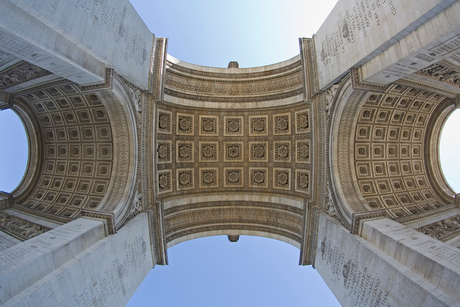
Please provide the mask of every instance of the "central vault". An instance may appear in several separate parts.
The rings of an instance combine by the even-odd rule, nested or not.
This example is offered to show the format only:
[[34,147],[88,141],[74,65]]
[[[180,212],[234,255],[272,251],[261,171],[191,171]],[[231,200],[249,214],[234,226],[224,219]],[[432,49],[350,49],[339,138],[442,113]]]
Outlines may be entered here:
[[157,196],[164,204],[166,242],[169,246],[180,242],[180,238],[192,234],[198,236],[209,235],[209,231],[240,234],[242,230],[277,238],[300,247],[302,238],[302,227],[305,209],[305,202],[311,199],[311,183],[313,176],[311,169],[311,138],[310,109],[304,100],[303,71],[300,55],[284,62],[264,67],[240,69],[232,61],[228,68],[212,68],[189,64],[167,56],[163,101],[157,108],[156,128],[157,150],[156,177],[158,184]]

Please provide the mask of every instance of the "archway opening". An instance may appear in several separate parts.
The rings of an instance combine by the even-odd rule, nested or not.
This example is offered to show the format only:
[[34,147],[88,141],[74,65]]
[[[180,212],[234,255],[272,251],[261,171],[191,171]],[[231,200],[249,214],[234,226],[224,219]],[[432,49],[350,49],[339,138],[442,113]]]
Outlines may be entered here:
[[21,120],[13,110],[8,109],[0,112],[0,184],[0,190],[6,192],[12,192],[20,183],[25,173],[28,161],[28,146],[27,135],[23,124]]
[[440,162],[443,173],[448,183],[456,193],[460,193],[460,165],[459,161],[460,145],[459,139],[460,123],[460,110],[457,109],[449,116],[444,125],[441,133],[440,144]]
[[341,306],[319,275],[311,266],[298,266],[299,249],[287,243],[267,238],[248,236],[240,236],[238,242],[230,243],[226,236],[213,236],[186,241],[168,249],[169,266],[156,266],[149,274],[126,306],[149,306],[153,304],[160,306],[316,306]]

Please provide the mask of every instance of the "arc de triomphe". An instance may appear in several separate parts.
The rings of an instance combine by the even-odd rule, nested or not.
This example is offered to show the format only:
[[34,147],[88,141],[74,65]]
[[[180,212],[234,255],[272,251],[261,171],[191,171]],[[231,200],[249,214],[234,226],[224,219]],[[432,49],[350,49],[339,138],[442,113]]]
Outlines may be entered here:
[[240,234],[268,237],[292,244],[300,249],[300,265],[314,265],[343,306],[460,306],[460,202],[441,174],[438,152],[439,137],[444,121],[460,104],[460,2],[451,0],[340,0],[314,38],[300,38],[300,54],[281,63],[255,68],[239,68],[237,62],[230,62],[227,68],[209,68],[184,62],[167,55],[167,39],[154,37],[128,1],[23,0],[0,3],[0,108],[14,110],[25,124],[29,145],[29,160],[26,174],[16,190],[0,195],[0,304],[11,306],[124,305],[153,266],[167,264],[167,248],[187,240],[212,235],[226,235],[235,242]]

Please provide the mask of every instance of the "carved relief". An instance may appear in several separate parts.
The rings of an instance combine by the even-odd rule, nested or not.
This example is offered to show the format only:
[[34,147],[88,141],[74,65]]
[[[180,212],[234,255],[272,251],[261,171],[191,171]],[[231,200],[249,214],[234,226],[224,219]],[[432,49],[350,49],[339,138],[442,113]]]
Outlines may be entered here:
[[268,162],[268,142],[249,142],[250,154],[250,156],[249,161],[253,161]]
[[171,141],[160,141],[158,142],[157,153],[157,163],[171,163]]
[[291,186],[291,170],[289,169],[274,168],[273,171],[273,188],[277,189],[290,190]]
[[273,126],[274,132],[272,132],[276,135],[283,134],[290,134],[291,132],[291,126],[290,113],[285,113],[287,114],[274,115],[273,118],[274,125]]
[[231,116],[233,117],[224,116],[224,123],[225,127],[224,134],[226,136],[242,136],[243,134],[243,117],[239,116]]
[[417,230],[425,234],[442,241],[446,241],[460,234],[460,215],[456,215],[446,219],[438,221],[434,223],[429,224],[416,229]]
[[296,141],[296,162],[299,163],[308,163],[310,160],[310,149],[309,142],[307,141]]
[[310,131],[309,117],[309,113],[308,110],[303,111],[297,112],[295,113],[296,123],[296,133],[306,133]]
[[218,168],[200,168],[200,188],[203,188],[218,187]]
[[419,72],[420,74],[437,80],[443,82],[459,87],[460,87],[460,72],[449,67],[448,67],[442,63],[437,63],[423,69]]
[[249,135],[253,136],[262,135],[268,135],[268,116],[266,115],[262,115],[260,116],[249,116],[250,130]]
[[193,142],[189,141],[180,141],[175,144],[177,145],[176,152],[176,161],[177,163],[186,162],[193,162],[194,160],[194,146]]
[[176,133],[179,135],[193,135],[194,133],[194,120],[193,115],[189,115],[185,114],[177,113],[176,126]]
[[224,142],[224,150],[225,152],[224,161],[242,162],[244,157],[243,150],[244,147],[243,142]]
[[200,162],[208,161],[209,162],[217,162],[218,160],[218,142],[199,142],[200,150]]
[[224,186],[229,187],[242,187],[244,183],[243,178],[243,168],[224,168],[225,179]]
[[177,182],[177,189],[179,190],[192,189],[194,188],[194,170],[192,169],[178,169],[177,171],[176,169],[177,175],[176,174]]
[[216,136],[218,133],[218,117],[216,116],[201,116],[200,114],[200,135],[212,135]]
[[157,180],[158,184],[158,192],[159,194],[166,193],[172,191],[172,177],[171,170],[168,170],[164,171],[159,171],[157,176],[158,176]]
[[309,171],[300,170],[296,170],[295,175],[295,190],[298,191],[305,193],[307,193],[309,192],[310,180],[310,175]]
[[52,229],[35,223],[30,222],[26,220],[12,215],[4,211],[0,211],[0,230],[1,230],[10,235],[21,240],[25,240],[29,239],[46,232],[47,231]]
[[262,187],[267,188],[268,186],[268,169],[266,168],[249,168],[249,181],[250,179],[249,186],[252,187]]
[[289,141],[274,141],[273,144],[274,144],[274,148],[273,153],[274,151],[274,156],[273,161],[276,162],[291,162],[291,142]]
[[19,84],[51,74],[50,72],[37,66],[36,66],[25,61],[22,61],[5,70],[0,74],[0,90],[2,90]]
[[158,121],[157,132],[160,133],[171,134],[171,112],[161,110],[159,111],[158,112]]

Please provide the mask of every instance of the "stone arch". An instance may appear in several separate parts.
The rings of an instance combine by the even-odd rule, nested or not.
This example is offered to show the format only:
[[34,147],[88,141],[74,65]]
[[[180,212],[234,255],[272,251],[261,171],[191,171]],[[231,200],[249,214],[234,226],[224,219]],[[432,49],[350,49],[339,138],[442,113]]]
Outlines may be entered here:
[[138,147],[140,114],[133,92],[136,87],[126,82],[113,71],[112,85],[110,89],[101,91],[101,95],[107,108],[111,120],[114,137],[114,152],[118,152],[113,158],[114,168],[112,172],[112,178],[110,186],[110,192],[106,194],[100,205],[96,211],[112,215],[114,231],[122,226],[126,221],[130,217],[138,211],[139,207],[135,208],[139,197],[139,156],[135,153],[139,151]]
[[[15,209],[61,223],[65,223],[89,212],[101,212],[110,222],[110,231],[116,231],[116,221],[122,221],[130,202],[118,196],[120,201],[114,202],[115,194],[133,194],[131,185],[127,193],[125,188],[134,178],[137,160],[132,158],[137,138],[130,97],[123,90],[120,81],[113,82],[112,88],[103,89],[113,81],[109,80],[108,84],[94,87],[82,87],[68,81],[58,81],[16,93],[10,98],[13,103],[12,109],[18,113],[26,128],[29,144],[29,161],[24,179],[13,193]],[[117,170],[127,164],[126,174]]]
[[223,195],[211,195],[193,196],[170,200],[164,202],[164,227],[166,247],[171,247],[175,244],[200,237],[215,235],[252,235],[276,239],[301,248],[303,236],[303,221],[306,204],[300,199],[285,197],[272,197],[265,195],[256,195],[227,194]]
[[181,197],[193,194],[212,193],[221,194],[225,192],[266,193],[273,195],[290,195],[294,197],[310,199],[312,194],[311,150],[310,146],[312,130],[311,126],[312,106],[304,103],[301,58],[297,56],[284,62],[258,68],[213,68],[190,64],[168,57],[165,73],[165,91],[163,102],[157,105],[156,138],[157,145],[156,166],[156,194],[158,200],[166,200],[172,197]]
[[439,211],[443,207],[452,203],[454,193],[447,185],[440,171],[437,145],[442,124],[451,111],[453,102],[450,98],[435,92],[402,84],[392,84],[383,89],[364,90],[353,87],[351,78],[343,80],[337,96],[331,130],[331,176],[339,199],[338,204],[343,223],[355,230],[357,220],[362,216],[385,215],[402,222],[408,219]]

